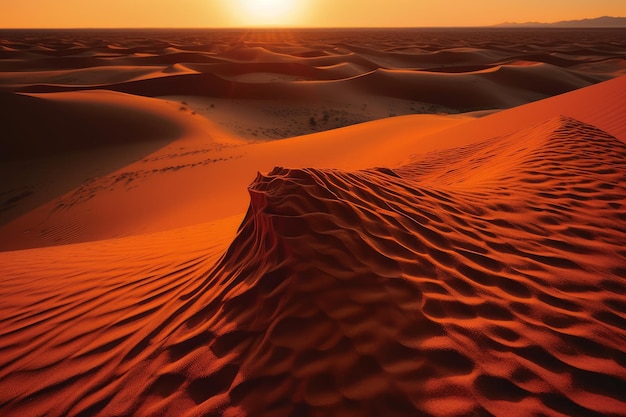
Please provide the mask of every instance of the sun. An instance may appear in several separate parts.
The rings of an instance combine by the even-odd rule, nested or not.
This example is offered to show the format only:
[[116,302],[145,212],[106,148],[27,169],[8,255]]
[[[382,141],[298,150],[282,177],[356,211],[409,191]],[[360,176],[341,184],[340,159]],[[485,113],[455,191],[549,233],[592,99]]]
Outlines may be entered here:
[[241,13],[240,20],[246,24],[254,26],[275,25],[287,25],[295,23],[301,10],[302,0],[238,0],[234,3],[238,4],[237,12]]

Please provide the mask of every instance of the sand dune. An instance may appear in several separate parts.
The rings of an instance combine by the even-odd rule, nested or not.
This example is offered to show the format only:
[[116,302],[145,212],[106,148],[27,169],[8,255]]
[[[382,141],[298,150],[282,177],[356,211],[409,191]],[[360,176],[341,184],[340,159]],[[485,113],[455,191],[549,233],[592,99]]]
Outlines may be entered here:
[[[520,414],[580,415],[623,412],[626,383],[623,343],[625,332],[623,290],[625,228],[623,212],[625,143],[574,119],[558,118],[512,136],[475,144],[472,148],[429,155],[394,172],[386,169],[355,172],[277,169],[257,179],[250,187],[251,205],[238,236],[212,277],[228,282],[221,310],[244,340],[238,373],[232,370],[231,397],[240,398],[240,407],[255,415],[288,415],[310,409],[330,414],[389,415],[509,414],[512,406]],[[588,149],[584,156],[571,151],[582,146]],[[214,310],[208,309],[200,317],[210,317]]]
[[[91,37],[30,38],[23,34],[3,38],[0,51],[2,72],[25,66],[20,80],[1,76],[3,109],[3,177],[0,257],[0,414],[14,416],[160,415],[177,416],[367,416],[532,415],[563,416],[626,415],[626,119],[626,76],[524,105],[519,104],[613,77],[624,42],[607,31],[604,45],[589,44],[578,31],[563,34],[576,42],[534,38],[527,32],[467,33],[465,44],[449,33],[432,31],[416,42],[413,32],[360,32],[314,32],[306,43],[293,34],[288,40],[242,39],[240,33],[217,32],[209,41],[188,30],[173,41],[140,33],[133,42]],[[433,106],[482,107],[481,101],[516,107],[487,115],[404,115],[281,140],[249,139],[230,124],[243,117],[251,124],[284,127],[285,119],[316,117],[310,131],[332,129],[329,102],[337,97],[360,104],[333,108],[377,119],[420,95]],[[196,93],[200,81],[266,95],[263,109],[219,91],[209,98]],[[452,71],[416,70],[398,65],[420,59],[458,65]],[[94,84],[57,83],[61,63]],[[569,64],[522,61],[550,49]],[[155,63],[162,55],[198,56],[198,62],[183,62]],[[101,62],[127,80],[92,87],[108,80]],[[150,58],[152,67],[128,70],[135,58]],[[309,113],[300,113],[298,94],[308,98]],[[486,67],[457,72],[468,60]],[[174,92],[166,98],[151,98],[166,87]],[[311,67],[306,61],[328,60],[326,66]],[[106,91],[122,85],[138,91]],[[396,66],[368,68],[365,62]],[[100,62],[90,79],[88,66]],[[276,60],[257,65],[245,60]],[[339,59],[358,56],[362,63]]]
[[36,73],[24,72],[6,72],[0,73],[0,78],[3,84],[10,84],[19,88],[25,88],[30,85],[36,80],[37,83],[67,85],[88,85],[95,86],[140,79],[149,78],[155,78],[159,76],[170,75],[177,73],[193,73],[193,71],[179,64],[167,67],[157,66],[110,66],[85,68],[74,70],[37,71]]
[[162,116],[167,108],[163,103],[104,91],[91,91],[89,92],[65,93],[53,95],[38,95],[4,94],[0,97],[7,123],[3,127],[8,138],[2,142],[2,159],[48,155],[87,148],[104,147],[132,142],[153,141],[163,143],[163,139],[174,139],[187,129],[181,121],[177,124]]
[[305,412],[339,415],[427,415],[474,414],[508,415],[512,408],[521,414],[570,415],[622,414],[626,387],[624,287],[626,229],[624,215],[626,144],[600,130],[569,117],[557,117],[507,136],[498,137],[453,150],[430,152],[395,170],[385,168],[360,171],[277,168],[255,180],[249,188],[251,205],[236,237],[221,260],[211,269],[212,245],[221,246],[202,228],[111,241],[3,254],[3,299],[10,300],[3,322],[2,408],[9,413],[39,415],[119,414],[288,415]]
[[[178,139],[185,138],[187,144],[200,137],[205,146],[212,146],[219,134],[207,120],[192,117],[189,112],[181,111],[181,104],[101,90],[92,91],[27,96],[9,93],[0,94],[0,100],[3,110],[3,132],[0,144],[0,174],[3,178],[0,194],[0,222],[4,223],[72,190],[86,182],[118,170]],[[11,244],[12,239],[4,238],[3,244]],[[226,139],[219,140],[226,143]]]
[[[282,141],[246,143],[219,129],[198,116],[169,105],[168,117],[196,128],[189,133],[182,133],[179,139],[151,154],[143,154],[138,161],[118,169],[108,171],[102,166],[97,175],[77,176],[74,181],[65,185],[66,194],[58,193],[35,210],[26,211],[28,199],[13,203],[13,213],[21,212],[23,216],[0,228],[0,233],[8,237],[0,243],[0,248],[5,250],[81,242],[163,230],[216,220],[242,213],[249,202],[244,189],[257,171],[268,172],[275,166],[338,168],[353,170],[377,166],[397,167],[410,161],[410,154],[454,148],[489,138],[513,133],[518,130],[564,114],[594,125],[619,138],[626,138],[626,129],[621,117],[621,108],[626,100],[626,78],[622,77],[605,83],[477,119],[445,116],[415,115],[387,119]],[[20,187],[15,186],[7,199],[30,190],[41,191],[40,182],[32,181]],[[248,113],[252,123],[263,123],[263,115]],[[117,148],[111,148],[111,155],[115,154]]]
[[[200,118],[174,108],[168,117],[176,117],[201,125],[181,134],[179,139],[148,155],[146,145],[136,147],[134,155],[140,160],[120,168],[105,164],[107,154],[115,162],[114,156],[126,148],[114,147],[84,156],[100,162],[91,164],[87,173],[79,172],[65,181],[57,178],[57,184],[68,192],[49,195],[54,188],[42,188],[41,184],[51,172],[60,171],[67,159],[51,158],[49,164],[57,168],[33,169],[28,182],[12,184],[12,199],[4,206],[24,215],[0,228],[0,233],[7,238],[0,242],[1,250],[8,250],[82,242],[159,231],[211,221],[243,213],[249,203],[245,188],[258,170],[269,170],[280,162],[302,167],[311,166],[359,169],[382,163],[398,164],[408,157],[403,151],[421,137],[464,122],[471,118],[447,118],[429,115],[417,115],[378,121],[309,136],[281,141],[250,144],[234,138],[225,131],[221,136],[215,126],[203,126]],[[393,133],[396,143],[393,152],[385,135]],[[40,201],[45,197],[50,198],[31,211],[32,200]],[[17,197],[29,191],[21,200]]]

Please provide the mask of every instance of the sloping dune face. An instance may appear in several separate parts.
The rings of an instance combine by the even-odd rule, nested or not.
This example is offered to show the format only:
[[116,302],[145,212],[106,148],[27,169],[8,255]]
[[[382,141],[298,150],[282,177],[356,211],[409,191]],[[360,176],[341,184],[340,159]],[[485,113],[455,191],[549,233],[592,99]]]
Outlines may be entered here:
[[[357,172],[276,169],[266,176],[259,176],[250,188],[252,205],[236,241],[217,271],[231,287],[222,311],[247,341],[241,359],[242,383],[232,383],[231,399],[252,415],[510,415],[512,409],[518,415],[589,415],[624,412],[626,383],[624,276],[626,233],[623,203],[626,196],[626,145],[605,133],[572,119],[559,118],[509,137],[495,139],[455,151],[431,154],[395,172],[385,169]],[[514,161],[499,168],[498,161]]]
[[[519,132],[455,149],[416,156],[413,162],[401,168],[358,171],[277,168],[255,180],[249,188],[251,205],[234,241],[217,264],[203,273],[209,255],[194,246],[206,244],[199,240],[185,241],[194,256],[191,262],[178,261],[170,275],[157,266],[142,269],[139,259],[131,265],[153,283],[140,286],[146,298],[130,304],[119,282],[125,272],[119,267],[107,293],[119,301],[110,304],[94,292],[101,324],[89,321],[95,330],[66,325],[60,310],[15,314],[3,319],[3,359],[0,369],[0,408],[16,415],[223,415],[279,416],[534,415],[624,415],[626,384],[626,215],[626,144],[604,132],[571,118],[559,117]],[[67,286],[33,293],[41,302],[70,303]],[[105,344],[92,342],[96,332]],[[169,283],[160,292],[157,282]]]

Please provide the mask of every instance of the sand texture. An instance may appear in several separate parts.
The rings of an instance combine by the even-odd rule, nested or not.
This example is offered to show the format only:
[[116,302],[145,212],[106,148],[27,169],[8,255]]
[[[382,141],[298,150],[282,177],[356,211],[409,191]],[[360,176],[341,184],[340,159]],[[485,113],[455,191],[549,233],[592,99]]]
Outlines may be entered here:
[[[502,40],[475,31],[453,49],[453,35],[432,31],[409,47],[409,31],[385,38],[377,31],[355,35],[315,32],[315,43],[253,38],[235,47],[235,34],[221,33],[223,41],[200,41],[189,31],[169,43],[139,36],[123,45],[86,38],[42,42],[14,33],[1,39],[0,99],[7,114],[0,167],[4,180],[0,205],[0,415],[16,416],[626,416],[626,76],[621,76],[623,40],[609,40],[613,32],[553,31],[552,43],[533,44],[525,31],[508,31]],[[264,116],[278,109],[294,109],[296,95],[333,90],[347,102],[365,97],[386,108],[426,90],[427,84],[458,113],[469,110],[458,104],[471,100],[475,110],[511,109],[467,114],[413,114],[390,118],[363,108],[364,122],[334,130],[329,126],[281,141],[239,133],[232,120],[284,129],[285,115]],[[198,84],[218,79],[235,90],[234,95],[200,92]],[[326,110],[340,106],[324,94],[310,104]],[[201,111],[207,97],[223,109]],[[553,74],[563,85],[532,77]],[[558,36],[575,37],[580,42],[566,46]],[[484,97],[497,97],[502,102],[481,104]],[[262,97],[238,95],[246,90]]]

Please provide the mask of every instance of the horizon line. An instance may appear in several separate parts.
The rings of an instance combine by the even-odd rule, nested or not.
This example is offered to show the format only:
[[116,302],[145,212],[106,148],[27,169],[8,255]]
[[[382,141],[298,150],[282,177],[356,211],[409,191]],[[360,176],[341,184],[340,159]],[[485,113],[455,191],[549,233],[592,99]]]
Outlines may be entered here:
[[[554,28],[561,29],[576,28],[580,29],[582,27],[575,27],[555,26],[564,23],[582,22],[592,20],[597,20],[606,18],[617,19],[626,19],[626,16],[618,16],[602,15],[597,17],[568,20],[563,20],[551,22],[539,22],[535,21],[519,22],[514,22],[508,21],[486,25],[443,25],[421,26],[359,26],[355,25],[341,26],[300,26],[278,25],[224,26],[141,26],[128,27],[120,26],[66,27],[0,27],[0,31],[5,30],[164,30],[168,29],[181,30],[196,30],[200,29],[209,30],[258,30],[281,29],[287,30],[310,29],[428,29],[450,29],[473,28],[521,28],[544,29]],[[613,29],[626,28],[626,26],[584,26],[585,29]]]
[[111,26],[77,27],[6,27],[0,28],[0,31],[21,30],[321,30],[354,29],[361,30],[368,29],[372,30],[381,29],[626,29],[626,26],[592,26],[578,27],[572,26],[568,27],[556,26],[552,26],[554,23],[543,23],[533,22],[523,23],[506,22],[490,25],[452,25],[430,26],[225,26],[221,27],[209,26],[136,26],[132,27],[126,26],[115,27]]

